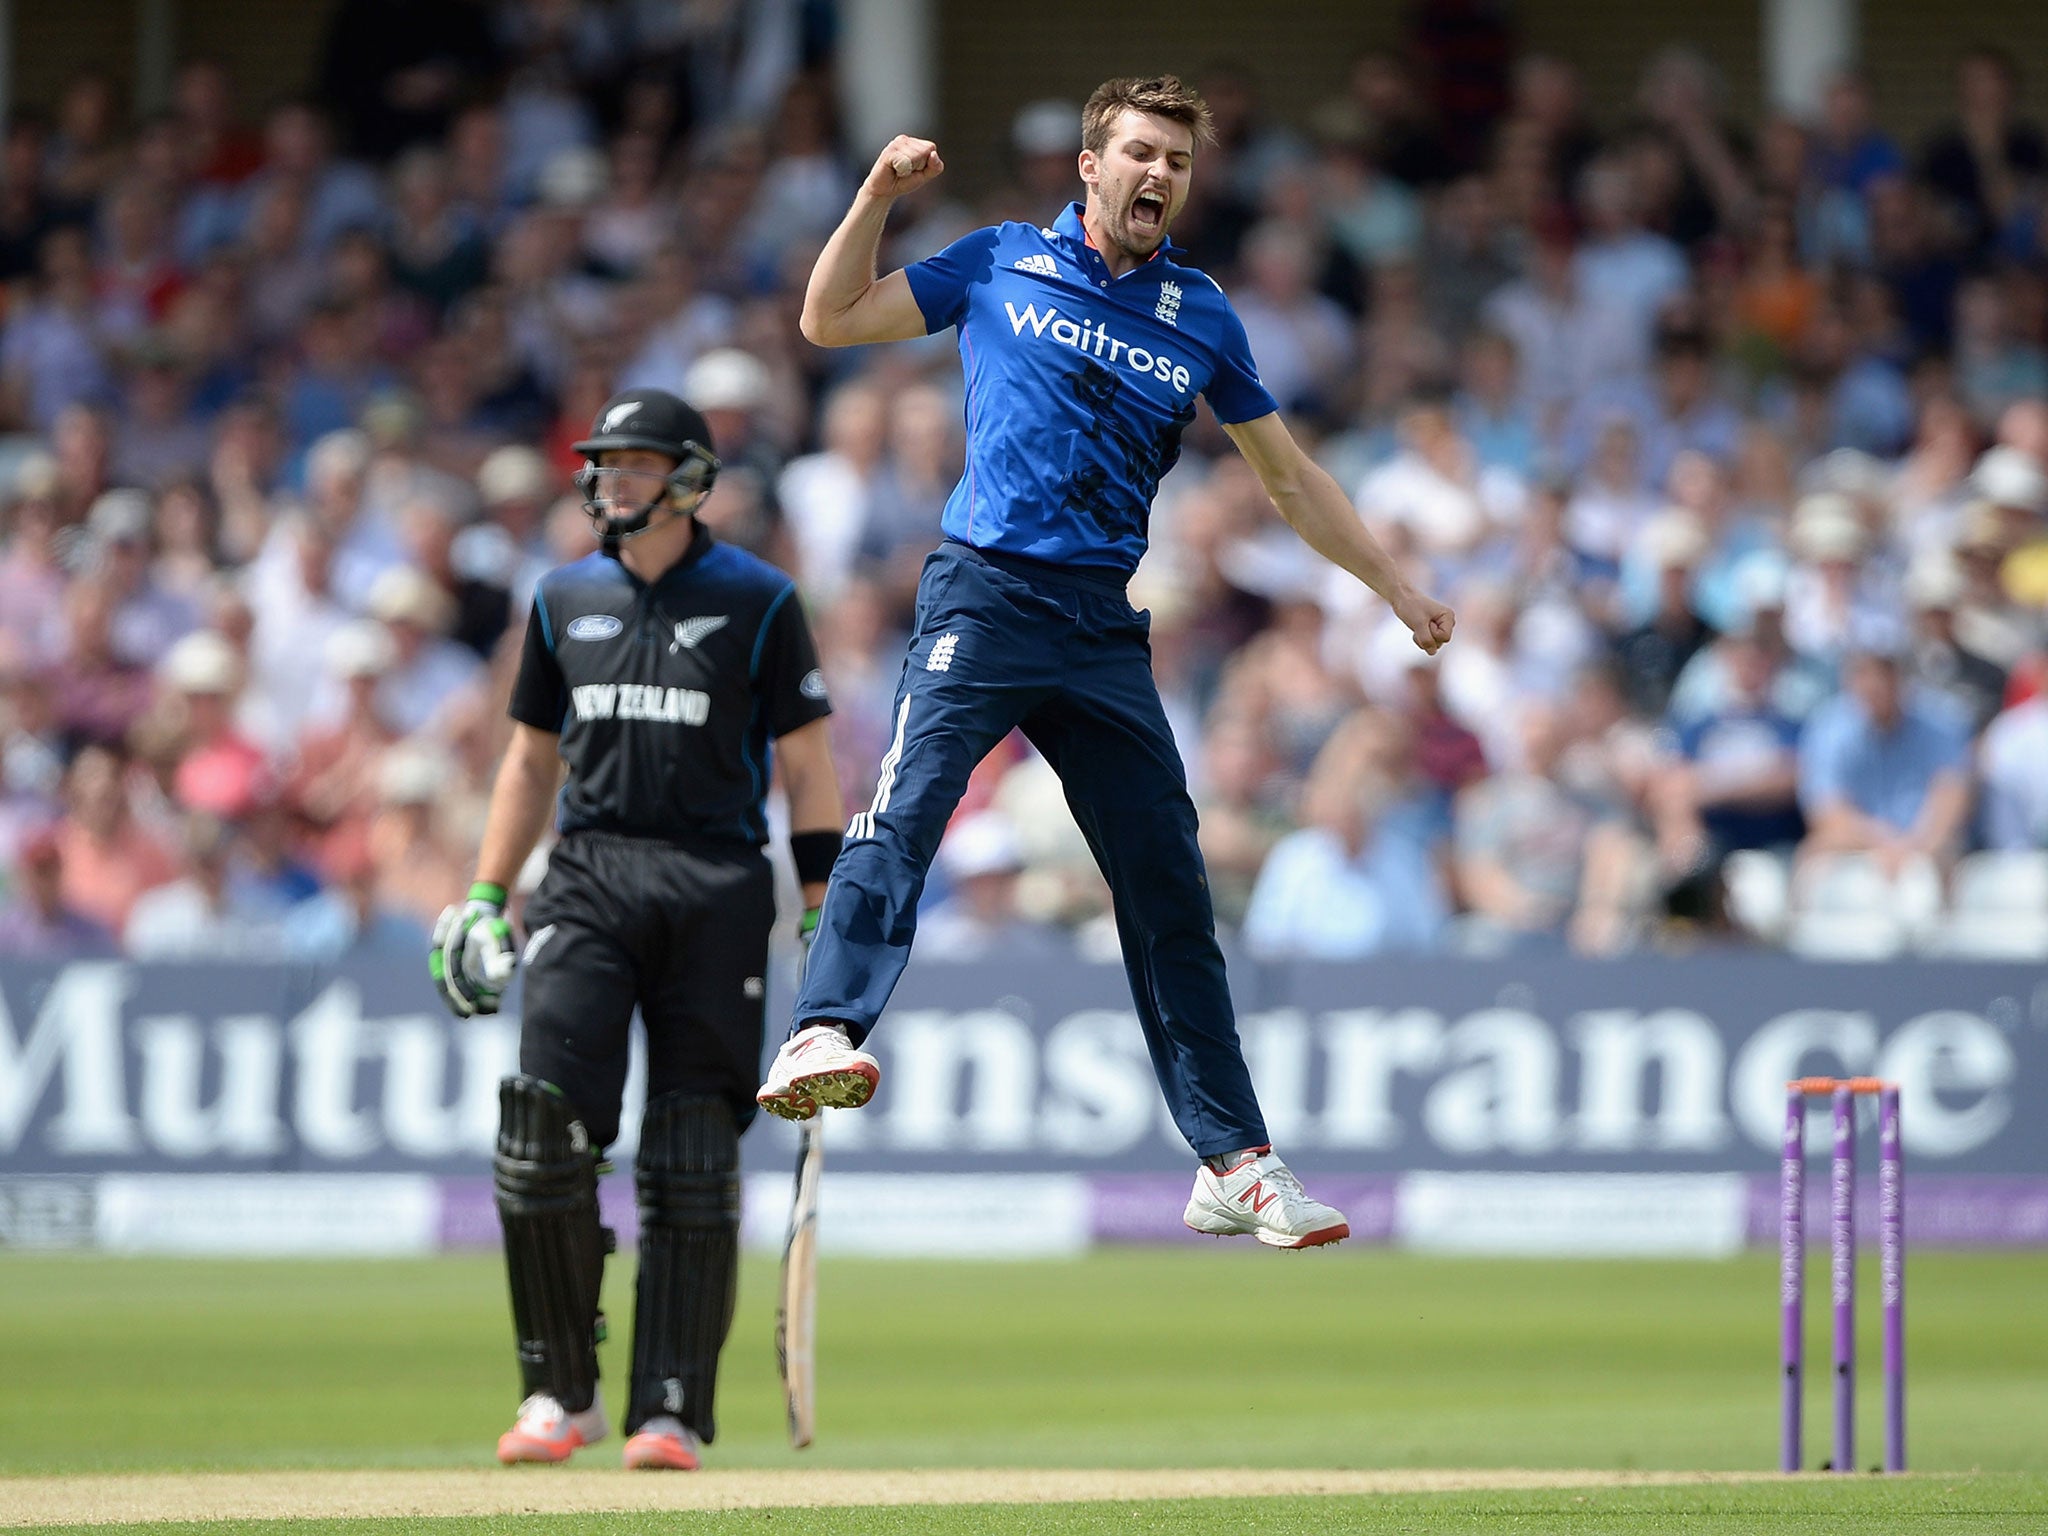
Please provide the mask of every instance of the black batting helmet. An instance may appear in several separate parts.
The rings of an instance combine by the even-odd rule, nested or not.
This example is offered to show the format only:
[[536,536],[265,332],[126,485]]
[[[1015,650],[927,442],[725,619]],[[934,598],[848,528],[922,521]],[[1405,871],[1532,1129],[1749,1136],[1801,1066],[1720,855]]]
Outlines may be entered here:
[[714,452],[711,431],[701,414],[674,394],[656,388],[626,389],[610,398],[598,412],[589,437],[574,444],[572,450],[592,461],[605,452],[636,449],[655,451],[677,461],[666,478],[666,487],[633,512],[623,515],[607,509],[597,495],[602,473],[593,462],[576,476],[576,483],[585,496],[585,508],[605,539],[620,539],[646,530],[655,512],[674,491],[701,495],[713,486],[720,466]]

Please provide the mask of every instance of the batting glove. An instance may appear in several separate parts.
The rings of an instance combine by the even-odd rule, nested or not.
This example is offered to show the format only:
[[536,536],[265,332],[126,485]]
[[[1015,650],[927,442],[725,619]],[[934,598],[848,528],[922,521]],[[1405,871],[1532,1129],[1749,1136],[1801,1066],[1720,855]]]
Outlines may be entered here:
[[501,886],[479,881],[472,885],[465,902],[444,908],[432,932],[433,948],[429,956],[429,973],[453,1013],[459,1017],[498,1013],[500,1001],[516,970],[517,954],[506,912],[506,892]]

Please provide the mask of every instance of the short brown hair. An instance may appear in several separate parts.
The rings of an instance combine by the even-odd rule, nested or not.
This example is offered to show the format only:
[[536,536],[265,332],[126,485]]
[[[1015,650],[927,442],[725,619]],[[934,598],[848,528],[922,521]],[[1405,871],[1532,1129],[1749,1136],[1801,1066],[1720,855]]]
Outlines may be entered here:
[[1127,109],[1177,122],[1190,130],[1196,147],[1212,144],[1215,136],[1210,110],[1200,95],[1175,75],[1139,78],[1122,76],[1104,82],[1092,93],[1082,112],[1082,148],[1099,155],[1106,148],[1111,128],[1120,114]]

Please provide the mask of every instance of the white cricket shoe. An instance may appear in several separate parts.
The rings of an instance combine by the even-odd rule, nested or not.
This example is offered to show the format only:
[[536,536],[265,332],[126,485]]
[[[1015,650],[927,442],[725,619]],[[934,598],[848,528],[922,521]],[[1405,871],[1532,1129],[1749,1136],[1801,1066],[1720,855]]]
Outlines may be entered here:
[[1269,1149],[1246,1153],[1237,1164],[1219,1175],[1205,1163],[1199,1169],[1183,1222],[1195,1231],[1218,1236],[1253,1234],[1263,1244],[1286,1249],[1300,1249],[1338,1242],[1351,1234],[1348,1224],[1341,1212],[1310,1197],[1292,1171]]
[[780,1048],[772,1064],[767,1081],[756,1095],[758,1104],[779,1117],[799,1122],[813,1117],[820,1107],[857,1108],[867,1104],[879,1083],[880,1069],[876,1058],[852,1046],[843,1025],[823,1022],[800,1030]]
[[534,1393],[521,1403],[515,1423],[498,1441],[497,1456],[501,1463],[541,1462],[554,1463],[565,1461],[574,1451],[604,1438],[609,1433],[601,1396],[594,1398],[590,1408],[571,1414],[558,1400],[546,1393]]
[[622,1455],[623,1466],[635,1470],[698,1470],[702,1441],[673,1415],[658,1415],[648,1420],[625,1443]]

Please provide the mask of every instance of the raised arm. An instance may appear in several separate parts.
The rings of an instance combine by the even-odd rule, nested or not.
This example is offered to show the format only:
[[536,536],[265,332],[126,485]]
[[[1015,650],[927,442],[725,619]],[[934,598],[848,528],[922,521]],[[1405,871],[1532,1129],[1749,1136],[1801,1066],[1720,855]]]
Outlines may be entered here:
[[1244,422],[1225,425],[1225,430],[1254,470],[1282,517],[1310,547],[1363,582],[1387,601],[1424,653],[1435,654],[1451,637],[1456,619],[1450,607],[1414,589],[1368,529],[1334,480],[1301,449],[1276,412]]
[[916,338],[926,334],[926,322],[903,271],[877,278],[876,270],[881,237],[892,201],[938,177],[945,167],[934,143],[901,134],[882,150],[845,216],[820,255],[807,286],[800,323],[803,336],[818,346],[835,347]]

